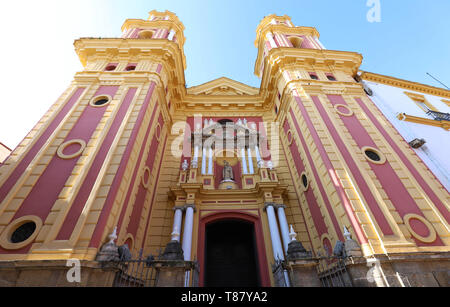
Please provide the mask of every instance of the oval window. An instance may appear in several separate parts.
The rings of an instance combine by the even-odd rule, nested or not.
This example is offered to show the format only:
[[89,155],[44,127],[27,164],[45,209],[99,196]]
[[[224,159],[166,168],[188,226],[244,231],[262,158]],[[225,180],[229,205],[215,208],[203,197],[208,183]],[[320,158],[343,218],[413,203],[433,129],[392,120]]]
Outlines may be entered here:
[[304,174],[303,173],[302,177],[301,177],[304,188],[307,188],[308,186],[308,179],[306,175]]
[[107,71],[114,71],[116,69],[117,65],[109,65],[104,69]]
[[20,243],[25,241],[32,236],[36,229],[36,223],[32,222],[27,222],[16,229],[12,234],[10,239],[11,243]]
[[103,98],[105,99],[102,99],[95,101],[94,105],[99,106],[101,106],[109,102],[109,99]]
[[365,153],[367,157],[371,160],[378,162],[382,161],[381,160],[381,157],[374,151],[370,150],[366,150]]

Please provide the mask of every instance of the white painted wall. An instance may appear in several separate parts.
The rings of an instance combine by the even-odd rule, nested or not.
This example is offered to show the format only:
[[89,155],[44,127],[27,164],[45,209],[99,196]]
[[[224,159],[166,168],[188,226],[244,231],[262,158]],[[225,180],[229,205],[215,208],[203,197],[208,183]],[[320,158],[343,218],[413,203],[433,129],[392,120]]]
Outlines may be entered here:
[[443,128],[402,121],[397,118],[398,113],[406,113],[406,114],[419,117],[430,118],[416,103],[404,93],[405,91],[422,95],[438,110],[443,113],[450,113],[450,107],[445,104],[442,100],[444,98],[382,84],[367,81],[363,81],[372,89],[374,95],[370,97],[374,103],[378,106],[381,111],[405,139],[408,143],[416,138],[425,139],[427,143],[421,149],[414,149],[418,155],[444,186],[450,192],[450,132],[443,129]]

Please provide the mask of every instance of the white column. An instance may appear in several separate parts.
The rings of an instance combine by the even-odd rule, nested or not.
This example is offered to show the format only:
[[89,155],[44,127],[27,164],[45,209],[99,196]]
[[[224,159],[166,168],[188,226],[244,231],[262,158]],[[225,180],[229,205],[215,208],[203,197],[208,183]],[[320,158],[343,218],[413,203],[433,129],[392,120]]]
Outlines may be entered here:
[[254,174],[254,170],[252,154],[250,146],[248,149],[248,158],[249,168],[249,172],[250,174]]
[[[270,204],[266,206],[266,211],[268,216],[270,233],[271,237],[273,251],[275,260],[279,260],[284,261],[285,259],[279,233],[273,204]],[[285,282],[287,287],[290,287],[290,284],[288,272],[284,269],[284,274]]]
[[174,37],[175,33],[176,32],[172,29],[171,29],[168,36],[168,40],[172,41]]
[[198,162],[199,150],[199,146],[197,145],[195,145],[194,150],[194,154],[192,166],[195,168],[199,167],[198,166]]
[[192,237],[193,226],[194,208],[196,208],[192,205],[190,205],[186,207],[186,213],[184,226],[183,237],[183,241],[182,246],[184,254],[184,260],[186,261],[190,261],[191,259]]
[[207,155],[207,151],[206,147],[203,147],[202,164],[202,175],[206,175],[206,165]]
[[284,255],[279,232],[273,204],[271,204],[266,206],[266,210],[268,218],[269,224],[270,233],[272,244],[273,251],[275,260],[284,260]]
[[[195,206],[193,205],[188,205],[186,208],[186,214],[184,227],[182,248],[184,255],[184,260],[186,261],[190,261],[191,259],[192,242],[193,224],[194,210]],[[190,273],[188,270],[185,275],[185,287],[189,287]]]
[[273,34],[270,32],[269,31],[266,35],[266,37],[270,44],[272,48],[277,48],[277,46],[273,38]]
[[213,175],[213,150],[211,146],[209,149],[209,156],[208,169],[208,173],[209,175]]
[[243,172],[244,175],[248,174],[247,164],[246,159],[246,154],[245,149],[243,146],[241,149],[242,164]]
[[325,50],[326,48],[325,47],[321,42],[318,37],[314,37],[315,41],[321,46],[321,48]]
[[184,208],[178,207],[176,207],[175,210],[174,222],[172,236],[172,241],[176,241],[180,242],[181,230],[182,219],[183,211]]
[[280,227],[282,237],[284,245],[284,249],[287,255],[288,248],[290,241],[289,232],[289,228],[286,217],[285,212],[285,206],[283,205],[278,205],[277,207],[278,219]]
[[257,160],[257,164],[259,168],[260,167],[260,163],[262,162],[261,156],[259,150],[259,148],[256,144],[255,146],[255,152]]

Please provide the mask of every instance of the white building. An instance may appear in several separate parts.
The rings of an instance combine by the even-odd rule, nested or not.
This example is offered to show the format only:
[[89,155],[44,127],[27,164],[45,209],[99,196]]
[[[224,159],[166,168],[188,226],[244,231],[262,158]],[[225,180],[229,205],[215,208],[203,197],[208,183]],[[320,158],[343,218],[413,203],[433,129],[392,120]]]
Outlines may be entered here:
[[[450,91],[443,89],[386,76],[367,72],[361,72],[360,76],[367,88],[371,99],[403,137],[414,149],[418,155],[449,192],[450,189]],[[426,141],[423,145],[421,140]]]

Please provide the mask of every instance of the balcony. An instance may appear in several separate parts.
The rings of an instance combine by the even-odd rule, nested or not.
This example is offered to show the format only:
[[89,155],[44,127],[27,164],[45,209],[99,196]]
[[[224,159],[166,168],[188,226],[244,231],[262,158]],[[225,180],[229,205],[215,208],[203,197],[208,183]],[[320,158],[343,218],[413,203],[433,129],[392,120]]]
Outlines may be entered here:
[[435,120],[440,121],[450,121],[450,114],[448,113],[444,113],[433,111],[430,110],[427,114],[428,115],[432,116]]

